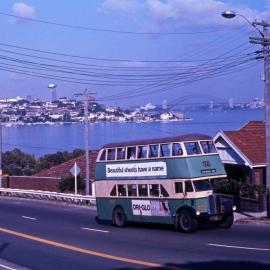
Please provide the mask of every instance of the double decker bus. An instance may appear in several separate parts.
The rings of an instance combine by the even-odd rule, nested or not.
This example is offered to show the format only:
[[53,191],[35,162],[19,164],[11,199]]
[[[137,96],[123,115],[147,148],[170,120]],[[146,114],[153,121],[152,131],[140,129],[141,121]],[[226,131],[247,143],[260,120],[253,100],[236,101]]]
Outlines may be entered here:
[[196,231],[199,223],[208,222],[214,222],[225,228],[230,228],[233,223],[233,211],[235,207],[231,200],[213,192],[211,182],[226,177],[225,171],[211,137],[198,134],[187,135],[167,138],[136,141],[113,143],[104,145],[98,154],[95,166],[96,201],[97,209],[97,219],[102,220],[110,220],[115,226],[122,227],[126,226],[127,222],[148,222],[174,225],[176,229],[190,233]]

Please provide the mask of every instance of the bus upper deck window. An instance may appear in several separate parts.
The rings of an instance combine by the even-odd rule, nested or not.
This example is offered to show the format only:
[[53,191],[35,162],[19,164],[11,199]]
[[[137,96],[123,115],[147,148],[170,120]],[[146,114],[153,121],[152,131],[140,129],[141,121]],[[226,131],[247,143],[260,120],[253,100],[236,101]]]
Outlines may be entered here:
[[194,191],[193,188],[191,181],[187,181],[186,183],[185,181],[185,192],[193,192]]
[[197,142],[185,142],[184,145],[185,143],[185,147],[188,155],[192,155],[201,154],[201,149],[200,151],[199,143]]
[[169,157],[170,155],[170,150],[171,144],[161,144],[160,147],[160,157]]
[[157,144],[155,145],[149,145],[149,158],[153,158],[158,157],[158,145]]
[[159,185],[157,184],[150,184],[149,186],[150,196],[153,197],[159,197]]
[[146,146],[138,146],[138,150],[137,157],[140,158],[147,158],[147,153],[148,147]]
[[107,160],[115,160],[115,152],[116,152],[114,148],[110,148],[112,149],[108,149],[107,152]]
[[128,147],[127,150],[127,159],[135,159],[136,157],[136,147]]
[[128,196],[131,197],[137,197],[137,185],[135,184],[128,184]]
[[139,184],[138,187],[139,196],[142,197],[148,197],[148,192],[147,185],[145,184]]
[[217,153],[215,146],[213,142],[214,141],[201,141],[200,143],[204,153]]
[[175,182],[175,193],[183,193],[183,183],[181,182]]
[[125,148],[123,147],[121,148],[117,148],[117,160],[121,160],[125,159]]
[[106,149],[103,149],[101,155],[100,154],[100,159],[101,161],[106,160]]
[[172,156],[179,156],[183,155],[183,151],[181,146],[180,143],[173,143],[172,148]]
[[160,186],[161,196],[164,197],[169,197],[169,195],[165,188],[161,185]]
[[126,192],[126,185],[118,185],[118,196],[126,196],[127,195]]

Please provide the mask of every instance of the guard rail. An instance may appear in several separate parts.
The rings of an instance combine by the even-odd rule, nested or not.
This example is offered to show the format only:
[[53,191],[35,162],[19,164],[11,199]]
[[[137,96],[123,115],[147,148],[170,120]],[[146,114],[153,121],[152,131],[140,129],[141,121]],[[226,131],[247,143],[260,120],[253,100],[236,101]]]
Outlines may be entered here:
[[94,196],[78,195],[62,193],[44,191],[32,190],[15,189],[5,188],[0,188],[0,196],[18,197],[25,198],[35,199],[46,200],[58,201],[63,202],[75,204],[86,205],[96,205],[96,199]]

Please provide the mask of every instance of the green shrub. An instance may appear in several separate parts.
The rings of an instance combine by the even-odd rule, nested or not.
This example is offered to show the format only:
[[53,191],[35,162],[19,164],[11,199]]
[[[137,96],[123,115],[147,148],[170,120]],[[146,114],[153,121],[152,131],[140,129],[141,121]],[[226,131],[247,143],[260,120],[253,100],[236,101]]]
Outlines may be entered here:
[[[61,180],[58,187],[61,192],[69,191],[70,192],[74,192],[75,188],[75,181],[73,176],[69,176]],[[77,178],[77,190],[79,191],[83,191],[85,188],[85,183],[84,179],[82,179],[80,175]]]

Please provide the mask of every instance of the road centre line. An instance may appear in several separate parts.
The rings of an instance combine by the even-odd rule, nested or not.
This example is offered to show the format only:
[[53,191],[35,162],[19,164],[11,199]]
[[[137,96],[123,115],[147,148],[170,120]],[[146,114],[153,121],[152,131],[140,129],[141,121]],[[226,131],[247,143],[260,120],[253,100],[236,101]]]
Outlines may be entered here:
[[22,218],[32,220],[37,220],[37,218],[30,217],[26,216],[21,216]]
[[73,251],[98,257],[122,262],[136,265],[140,265],[150,267],[163,267],[163,265],[161,264],[146,261],[127,258],[119,256],[116,256],[109,254],[81,248],[74,246],[69,245],[58,242],[53,241],[37,237],[31,235],[18,232],[0,227],[0,232],[15,236],[26,239],[34,241],[48,245]]
[[0,267],[10,270],[18,270],[14,268],[13,268],[0,264]]
[[270,249],[266,248],[255,248],[251,247],[235,246],[227,245],[217,244],[209,243],[206,245],[210,246],[221,247],[229,248],[240,249],[251,250],[266,251],[270,251]]
[[83,230],[85,230],[92,231],[105,233],[109,233],[109,231],[96,229],[84,227],[80,228]]

